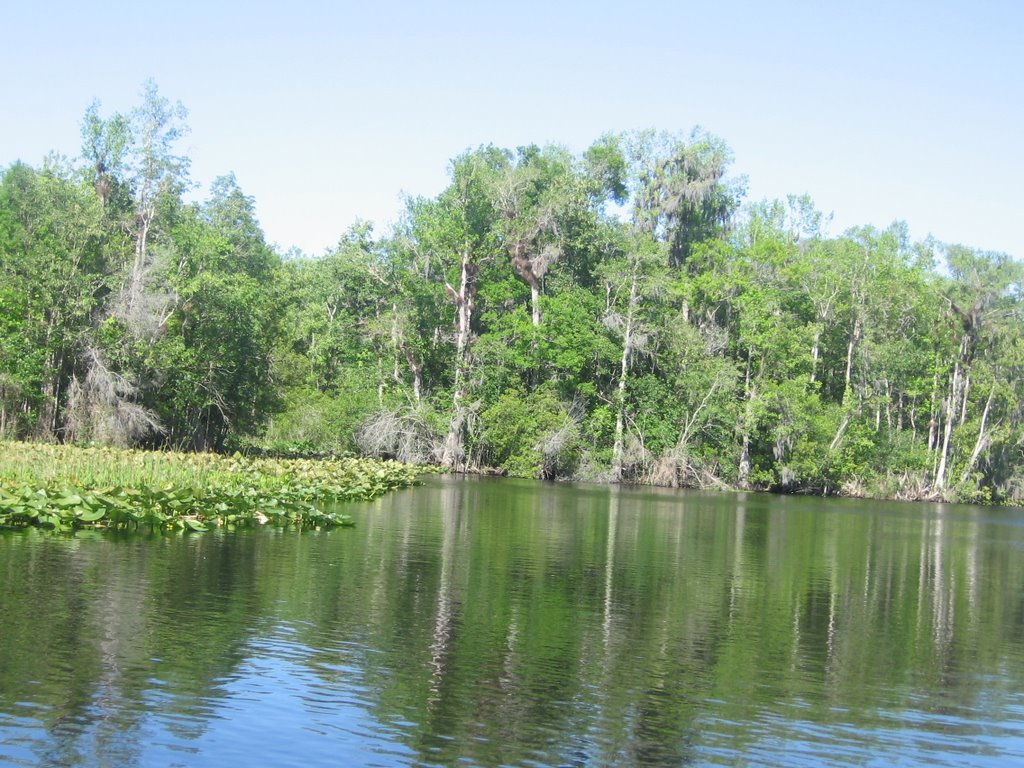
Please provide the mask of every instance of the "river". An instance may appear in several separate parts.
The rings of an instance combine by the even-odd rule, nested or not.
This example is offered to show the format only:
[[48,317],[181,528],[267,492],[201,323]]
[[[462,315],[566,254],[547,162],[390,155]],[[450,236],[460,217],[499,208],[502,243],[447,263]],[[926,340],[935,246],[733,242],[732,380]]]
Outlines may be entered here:
[[33,530],[0,532],[0,764],[33,766],[345,766],[1022,765],[1024,760],[1024,510],[567,485],[484,478],[431,477],[425,485],[345,509],[357,520],[356,528],[299,532],[268,529],[188,535],[60,535]]

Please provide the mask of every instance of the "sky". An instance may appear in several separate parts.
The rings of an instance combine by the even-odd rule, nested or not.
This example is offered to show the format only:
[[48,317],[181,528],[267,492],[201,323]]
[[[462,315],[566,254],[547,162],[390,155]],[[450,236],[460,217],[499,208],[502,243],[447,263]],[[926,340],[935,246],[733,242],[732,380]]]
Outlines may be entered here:
[[267,240],[283,251],[295,246],[311,255],[323,253],[358,219],[373,221],[380,234],[399,216],[405,196],[434,196],[446,186],[449,160],[470,147],[557,143],[578,153],[604,133],[649,128],[685,134],[698,125],[725,140],[734,152],[733,176],[746,176],[749,201],[809,193],[820,210],[832,214],[831,235],[854,226],[907,222],[912,236],[1024,256],[1024,0],[846,0],[562,2],[359,2],[188,0],[166,3],[5,0],[0,53],[0,169],[17,160],[38,166],[50,151],[76,158],[81,149],[80,126],[86,107],[97,98],[104,116],[137,106],[144,80],[154,78],[162,95],[186,105],[191,133],[183,142],[199,198],[216,177],[231,172],[255,203]]

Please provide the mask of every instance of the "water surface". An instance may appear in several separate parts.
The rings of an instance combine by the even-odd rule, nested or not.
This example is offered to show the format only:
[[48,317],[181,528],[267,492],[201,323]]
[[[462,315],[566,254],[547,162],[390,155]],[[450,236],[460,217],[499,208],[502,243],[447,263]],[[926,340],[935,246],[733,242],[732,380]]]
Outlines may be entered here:
[[0,764],[44,766],[613,765],[1024,765],[1024,514],[1023,510],[622,489],[483,479],[433,478],[426,485],[349,509],[358,527],[323,532],[251,531],[165,536],[57,535],[34,531],[0,533]]

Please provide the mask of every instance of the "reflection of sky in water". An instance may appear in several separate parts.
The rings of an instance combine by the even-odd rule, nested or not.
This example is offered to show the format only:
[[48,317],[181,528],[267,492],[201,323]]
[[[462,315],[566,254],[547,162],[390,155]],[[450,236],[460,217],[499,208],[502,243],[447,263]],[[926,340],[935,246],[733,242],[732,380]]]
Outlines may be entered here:
[[615,765],[623,764],[998,765],[1024,758],[1024,553],[1024,531],[1005,510],[734,495],[688,494],[436,477],[427,486],[354,508],[356,529],[317,534],[268,531],[165,538],[58,537],[33,533],[0,535],[5,588],[0,596],[0,762],[15,765],[300,765],[516,764]]

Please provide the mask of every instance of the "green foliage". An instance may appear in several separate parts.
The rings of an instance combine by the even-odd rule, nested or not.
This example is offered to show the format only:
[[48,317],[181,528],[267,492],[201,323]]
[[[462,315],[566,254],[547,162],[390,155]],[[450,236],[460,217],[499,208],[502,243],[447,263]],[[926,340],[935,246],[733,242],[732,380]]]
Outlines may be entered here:
[[380,405],[375,388],[368,384],[365,374],[361,375],[359,371],[346,372],[339,381],[338,394],[322,392],[316,389],[305,387],[289,390],[284,409],[271,418],[262,438],[270,446],[292,443],[302,445],[315,452],[355,452],[358,448],[355,437],[358,428]]
[[86,526],[119,529],[179,529],[203,532],[211,527],[271,524],[318,527],[353,524],[349,516],[317,506],[324,501],[369,500],[389,491],[413,484],[420,470],[407,465],[363,459],[313,460],[248,459],[239,455],[220,457],[209,454],[152,453],[8,443],[0,443],[0,527],[43,526],[69,530]]
[[83,152],[76,166],[51,158],[39,170],[16,162],[0,175],[0,436],[222,451],[243,444],[291,450],[412,456],[462,470],[494,466],[510,474],[837,493],[1024,502],[1021,438],[1024,415],[1023,267],[1008,255],[909,240],[906,225],[855,228],[835,237],[808,197],[740,205],[744,184],[728,176],[731,154],[724,141],[698,130],[685,136],[646,132],[604,136],[578,156],[558,146],[478,147],[452,160],[449,184],[437,197],[410,199],[403,219],[385,239],[357,223],[322,258],[276,254],[265,242],[253,201],[230,173],[215,180],[204,199],[187,203],[186,112],[149,82],[136,109],[106,117],[90,105],[82,124]]
[[480,415],[484,425],[481,438],[483,455],[488,465],[497,467],[509,475],[523,477],[552,477],[570,474],[578,460],[581,447],[578,426],[569,409],[559,401],[549,386],[528,394],[522,389],[509,390],[502,394],[494,404]]

